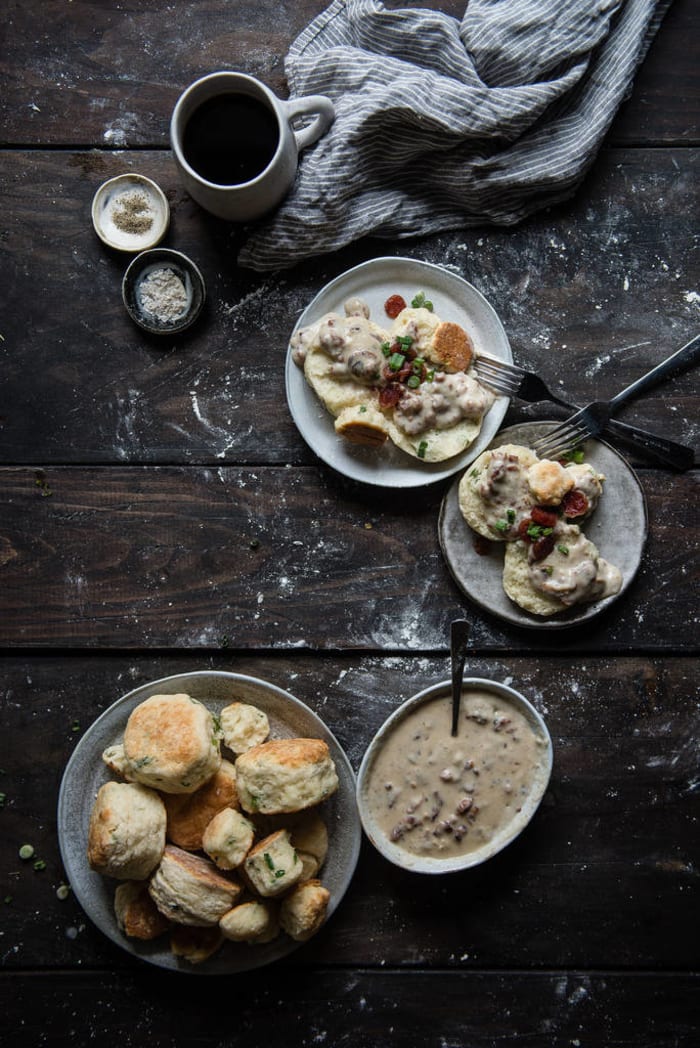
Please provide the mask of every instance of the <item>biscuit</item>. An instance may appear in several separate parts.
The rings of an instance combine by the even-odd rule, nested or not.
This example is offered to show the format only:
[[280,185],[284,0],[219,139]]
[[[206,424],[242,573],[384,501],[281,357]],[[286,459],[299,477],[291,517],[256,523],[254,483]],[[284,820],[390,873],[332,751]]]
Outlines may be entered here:
[[399,338],[411,338],[411,348],[420,354],[427,355],[436,330],[441,322],[435,312],[424,307],[406,307],[395,319],[391,329],[390,343]]
[[250,704],[239,702],[234,702],[225,707],[220,714],[219,720],[225,745],[236,754],[240,754],[253,747],[262,743],[267,739],[270,730],[269,721],[265,712]]
[[541,592],[535,588],[530,580],[528,558],[528,546],[523,540],[506,544],[503,573],[503,588],[508,597],[520,607],[534,615],[541,617],[548,617],[562,611],[564,607],[563,603],[554,596]]
[[279,923],[276,910],[268,901],[252,900],[236,906],[221,918],[219,926],[225,938],[238,942],[245,942],[253,944],[261,944],[269,942],[279,935]]
[[235,764],[240,803],[243,809],[250,813],[272,814],[297,811],[313,806],[331,795],[338,787],[338,776],[327,744],[321,739],[296,738],[272,740],[255,747],[238,757]]
[[202,848],[204,831],[216,814],[227,808],[232,808],[238,806],[238,796],[236,786],[235,767],[231,762],[223,760],[219,768],[207,782],[192,794],[167,794],[163,797],[167,814],[167,823],[166,834],[169,841],[186,850],[196,851]]
[[122,783],[109,781],[98,790],[89,821],[87,854],[89,866],[98,873],[122,880],[142,880],[148,877],[161,860],[165,846],[166,812],[163,802],[156,792],[138,783]]
[[536,503],[548,506],[558,506],[566,494],[574,488],[575,482],[571,471],[556,461],[543,459],[532,464],[527,470],[527,483],[532,493]]
[[307,880],[315,877],[325,861],[328,850],[328,834],[326,825],[315,811],[310,811],[290,827],[291,841],[302,864],[302,880]]
[[425,355],[431,360],[442,365],[445,371],[449,372],[466,371],[471,364],[473,357],[473,345],[466,331],[459,325],[453,322],[441,321],[434,330],[430,343]]
[[115,914],[119,928],[128,937],[147,941],[155,939],[166,932],[170,926],[169,920],[158,910],[150,896],[147,881],[124,881],[117,886],[114,901]]
[[266,898],[272,898],[281,895],[302,877],[302,864],[291,842],[290,835],[286,829],[281,829],[265,838],[253,847],[244,860],[242,871],[246,882],[253,891]]
[[341,411],[335,421],[334,426],[336,432],[352,443],[364,446],[379,447],[384,444],[389,437],[389,431],[385,417],[379,410],[367,404],[345,408]]
[[149,892],[158,909],[174,923],[198,926],[215,926],[226,911],[232,908],[242,891],[241,885],[236,881],[222,875],[211,861],[167,844],[162,860],[149,882]]
[[525,471],[538,462],[536,454],[525,446],[506,444],[496,448],[490,448],[481,453],[463,474],[458,487],[458,501],[461,514],[469,526],[483,537],[496,541],[511,541],[517,536],[519,523],[529,512],[536,501],[526,481]]
[[330,898],[330,894],[320,881],[312,879],[300,883],[282,900],[279,916],[281,928],[295,941],[304,942],[318,931],[325,919]]
[[152,696],[134,709],[128,719],[124,736],[124,749],[130,777],[142,783],[167,793],[180,794],[193,792],[211,778],[221,763],[218,732],[211,714],[201,702],[184,694]]
[[221,946],[224,940],[219,927],[200,927],[180,925],[172,928],[170,939],[170,948],[173,955],[180,957],[192,964],[199,964],[210,958]]
[[204,850],[220,869],[228,870],[235,869],[240,866],[253,845],[255,833],[253,824],[237,810],[226,808],[214,816],[204,831],[202,845]]
[[130,775],[129,766],[124,752],[124,748],[122,744],[115,744],[105,749],[102,754],[102,759],[106,766],[116,775],[121,779],[127,781],[133,781]]

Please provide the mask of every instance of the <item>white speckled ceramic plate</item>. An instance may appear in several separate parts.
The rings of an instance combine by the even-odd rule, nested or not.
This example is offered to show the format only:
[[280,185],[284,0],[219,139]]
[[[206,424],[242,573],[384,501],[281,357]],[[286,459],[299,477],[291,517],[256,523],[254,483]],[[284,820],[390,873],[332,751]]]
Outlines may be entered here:
[[[420,290],[433,302],[436,313],[444,320],[458,323],[468,331],[477,352],[484,352],[511,362],[512,354],[506,333],[494,309],[477,289],[455,273],[433,264],[406,258],[387,257],[371,260],[349,270],[325,286],[315,297],[300,316],[294,331],[313,323],[330,311],[343,312],[343,302],[352,297],[360,297],[369,305],[371,318],[379,324],[390,323],[384,311],[384,303],[392,294],[401,294],[408,303]],[[332,417],[307,383],[301,370],[294,362],[289,350],[286,363],[286,390],[290,412],[303,438],[319,458],[348,478],[373,485],[392,488],[420,487],[437,482],[461,470],[487,446],[500,426],[508,406],[508,398],[499,396],[485,417],[478,439],[463,453],[441,463],[422,463],[397,448],[389,441],[378,450],[350,444],[335,432]]]
[[64,868],[75,895],[88,916],[107,937],[128,952],[157,967],[201,974],[230,974],[260,967],[286,956],[300,945],[282,933],[271,943],[255,946],[227,941],[209,960],[195,966],[170,953],[168,934],[149,943],[125,937],[118,928],[112,908],[116,882],[90,870],[86,857],[88,824],[97,789],[112,776],[100,757],[106,747],[121,741],[129,712],[151,695],[184,692],[203,702],[215,714],[235,699],[250,703],[265,711],[270,721],[271,737],[317,737],[327,741],[340,781],[339,790],[318,809],[330,833],[328,856],[319,876],[330,892],[329,918],[340,902],[352,878],[359,855],[361,831],[355,798],[355,777],[343,749],[319,717],[304,704],[279,687],[256,678],[227,672],[202,671],[168,677],[143,685],[119,699],[102,714],[83,735],[65,769],[58,802],[58,834]]
[[[459,477],[453,483],[443,499],[439,522],[439,540],[444,557],[456,583],[467,597],[485,610],[512,624],[531,628],[553,630],[577,625],[599,614],[624,593],[631,583],[639,567],[647,535],[647,511],[643,490],[635,473],[619,453],[602,441],[590,440],[584,444],[586,460],[606,477],[603,494],[595,513],[582,524],[582,530],[598,549],[602,556],[621,570],[623,582],[619,593],[591,604],[580,604],[549,618],[540,617],[526,612],[508,598],[503,589],[503,544],[496,541],[490,544],[490,552],[479,554],[474,544],[475,534],[462,517],[458,501]],[[557,422],[531,422],[503,429],[491,443],[492,448],[509,443],[528,446]]]

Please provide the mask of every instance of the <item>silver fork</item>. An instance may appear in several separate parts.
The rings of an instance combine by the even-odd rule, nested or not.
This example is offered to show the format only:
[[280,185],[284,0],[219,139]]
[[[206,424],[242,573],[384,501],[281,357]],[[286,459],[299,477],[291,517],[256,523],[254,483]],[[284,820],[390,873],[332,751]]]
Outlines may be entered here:
[[[479,380],[496,392],[531,403],[549,401],[573,411],[579,411],[578,406],[556,395],[538,374],[498,358],[480,354],[474,359],[474,368]],[[631,448],[662,464],[681,470],[692,468],[695,462],[694,449],[636,426],[609,419],[603,431],[618,443]]]
[[533,449],[541,457],[548,457],[576,446],[589,437],[593,437],[601,433],[613,413],[625,402],[682,367],[695,362],[700,356],[700,334],[608,401],[593,402],[578,411],[569,419],[552,430],[547,435],[532,443]]

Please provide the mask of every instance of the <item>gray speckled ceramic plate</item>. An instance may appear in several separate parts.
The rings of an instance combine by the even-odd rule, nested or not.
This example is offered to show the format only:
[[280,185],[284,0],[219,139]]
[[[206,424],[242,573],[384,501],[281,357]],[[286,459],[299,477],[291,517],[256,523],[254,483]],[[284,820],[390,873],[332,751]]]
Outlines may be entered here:
[[[381,325],[388,322],[383,304],[391,294],[401,294],[408,303],[421,290],[433,303],[437,314],[444,320],[458,323],[470,333],[475,349],[511,362],[512,354],[506,333],[495,311],[479,291],[458,275],[437,265],[407,258],[388,257],[371,260],[349,270],[325,286],[315,297],[300,316],[294,331],[316,321],[329,311],[343,312],[343,302],[352,297],[360,297],[369,305],[371,318]],[[421,463],[389,442],[379,449],[364,448],[350,443],[335,432],[332,417],[307,383],[301,370],[294,362],[289,350],[286,363],[286,391],[290,412],[303,438],[319,458],[345,476],[372,485],[393,488],[421,487],[441,480],[461,470],[487,446],[502,422],[510,400],[499,396],[485,417],[478,439],[463,453],[441,463]]]
[[[489,552],[482,554],[476,552],[473,532],[462,517],[458,500],[459,478],[453,483],[443,499],[439,521],[439,540],[444,557],[456,583],[468,598],[487,611],[512,624],[531,628],[555,630],[579,624],[598,615],[626,591],[638,570],[647,536],[647,513],[644,492],[635,473],[618,452],[602,441],[590,440],[584,444],[586,460],[606,477],[603,494],[596,512],[582,524],[582,529],[604,558],[621,570],[623,582],[619,593],[591,604],[580,604],[549,618],[539,617],[526,612],[510,600],[503,589],[503,551],[501,542],[493,542]],[[508,443],[528,446],[558,422],[530,422],[503,429],[490,443],[493,448]]]
[[283,934],[269,944],[255,946],[227,942],[207,961],[195,966],[170,953],[168,935],[148,943],[124,937],[118,928],[113,911],[114,893],[117,883],[90,870],[86,858],[88,823],[95,796],[101,785],[113,777],[100,758],[106,747],[120,741],[130,712],[151,695],[184,692],[202,701],[214,714],[234,700],[249,702],[264,710],[269,717],[272,737],[317,737],[327,741],[340,779],[339,790],[318,809],[329,831],[329,850],[320,878],[330,892],[328,918],[338,906],[352,878],[359,855],[361,831],[355,798],[355,777],[343,749],[319,717],[302,702],[277,686],[252,677],[226,672],[202,671],[168,677],[143,685],[119,699],[102,714],[83,735],[65,769],[58,801],[58,829],[61,854],[67,876],[80,905],[101,931],[124,950],[158,967],[202,974],[230,974],[260,967],[286,956],[300,945]]

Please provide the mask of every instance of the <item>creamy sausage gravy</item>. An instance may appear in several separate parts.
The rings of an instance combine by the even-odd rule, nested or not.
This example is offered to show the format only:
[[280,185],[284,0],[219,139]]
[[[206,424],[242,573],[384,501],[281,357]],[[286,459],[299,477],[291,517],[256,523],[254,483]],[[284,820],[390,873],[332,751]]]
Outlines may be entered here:
[[389,731],[372,765],[365,788],[366,804],[374,822],[396,846],[418,856],[448,858],[473,853],[498,837],[521,812],[528,798],[536,792],[538,800],[545,786],[549,770],[548,741],[536,725],[508,700],[487,690],[463,690],[458,735],[451,737],[451,702],[449,696],[432,699],[415,707]]
[[449,373],[421,355],[428,347],[430,335],[440,320],[435,316],[414,319],[413,315],[427,310],[405,309],[397,319],[395,327],[402,335],[386,331],[370,321],[369,307],[361,298],[350,298],[344,304],[344,315],[328,313],[315,323],[296,332],[291,339],[292,358],[296,365],[303,368],[307,353],[317,347],[332,360],[328,375],[339,382],[348,381],[380,391],[396,383],[398,373],[403,376],[399,396],[390,406],[395,425],[409,437],[419,436],[431,430],[449,430],[464,419],[478,423],[494,402],[494,395],[479,383],[475,376],[462,371]]
[[506,445],[483,455],[468,472],[465,481],[478,498],[482,534],[491,534],[501,540],[524,543],[527,550],[527,575],[530,586],[539,592],[556,599],[564,609],[576,604],[596,601],[619,592],[622,582],[621,571],[601,557],[595,545],[586,538],[578,523],[589,517],[596,509],[602,494],[605,477],[586,462],[564,464],[554,460],[538,459],[529,449]]

